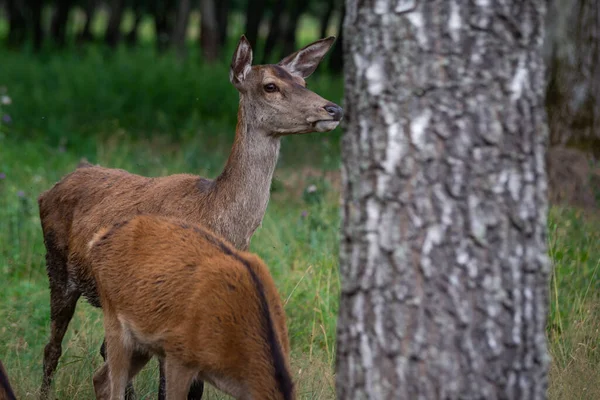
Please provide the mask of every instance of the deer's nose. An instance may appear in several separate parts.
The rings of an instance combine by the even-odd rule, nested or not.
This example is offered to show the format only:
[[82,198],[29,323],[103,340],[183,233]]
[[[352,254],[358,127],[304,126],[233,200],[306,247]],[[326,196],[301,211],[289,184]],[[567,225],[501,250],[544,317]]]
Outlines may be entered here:
[[339,106],[333,103],[328,103],[328,104],[324,106],[324,108],[328,113],[328,114],[332,116],[335,121],[339,121],[342,119],[343,115],[343,109]]

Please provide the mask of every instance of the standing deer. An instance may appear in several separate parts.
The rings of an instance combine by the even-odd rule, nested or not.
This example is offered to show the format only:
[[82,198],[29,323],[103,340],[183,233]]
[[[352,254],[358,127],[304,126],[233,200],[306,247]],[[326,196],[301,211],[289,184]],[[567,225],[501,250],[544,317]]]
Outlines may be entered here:
[[[121,170],[84,165],[68,175],[39,197],[38,201],[46,251],[46,261],[50,287],[51,325],[50,339],[44,350],[43,379],[40,393],[42,400],[48,397],[52,378],[62,351],[61,344],[79,298],[82,294],[93,306],[100,307],[92,270],[87,255],[87,245],[98,227],[107,226],[138,214],[151,214],[182,218],[191,223],[199,223],[231,242],[237,249],[248,249],[250,239],[262,220],[268,203],[271,181],[278,157],[281,137],[285,135],[331,131],[339,125],[343,112],[340,107],[307,89],[304,79],[311,75],[334,42],[334,37],[319,40],[290,55],[275,65],[252,66],[252,49],[246,38],[242,36],[233,55],[230,72],[230,81],[239,92],[240,98],[235,140],[224,170],[214,181],[190,174],[182,174],[153,178],[140,176]],[[201,398],[203,386],[200,381],[192,386],[190,398]],[[161,383],[165,379],[161,369]],[[163,397],[159,389],[159,400]]]
[[177,219],[142,215],[100,230],[89,243],[89,256],[104,316],[107,363],[95,374],[94,383],[97,399],[123,400],[127,384],[154,354],[163,359],[166,378],[166,399],[171,400],[185,400],[192,381],[196,376],[238,399],[293,400],[294,392],[289,366],[290,348],[282,302],[269,271],[260,258],[250,253],[238,251],[223,239],[202,227]]

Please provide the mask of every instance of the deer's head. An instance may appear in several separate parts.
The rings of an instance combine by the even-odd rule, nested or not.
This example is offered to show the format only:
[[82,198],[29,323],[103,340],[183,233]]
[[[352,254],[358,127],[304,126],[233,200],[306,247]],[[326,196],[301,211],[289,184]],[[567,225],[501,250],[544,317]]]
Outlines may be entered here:
[[254,127],[261,131],[274,136],[315,132],[327,132],[337,127],[343,116],[342,108],[307,89],[305,79],[313,73],[336,39],[332,36],[315,42],[286,57],[277,64],[252,66],[252,49],[247,39],[242,35],[233,56],[230,72],[230,80],[240,93],[240,100],[245,119],[251,119]]

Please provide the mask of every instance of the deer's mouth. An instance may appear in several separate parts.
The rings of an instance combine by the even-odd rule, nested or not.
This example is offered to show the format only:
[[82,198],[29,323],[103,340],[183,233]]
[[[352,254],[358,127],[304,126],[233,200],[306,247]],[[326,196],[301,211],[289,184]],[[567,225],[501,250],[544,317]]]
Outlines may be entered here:
[[330,131],[334,129],[339,125],[340,121],[332,120],[319,120],[314,122],[314,127],[316,132],[326,132]]

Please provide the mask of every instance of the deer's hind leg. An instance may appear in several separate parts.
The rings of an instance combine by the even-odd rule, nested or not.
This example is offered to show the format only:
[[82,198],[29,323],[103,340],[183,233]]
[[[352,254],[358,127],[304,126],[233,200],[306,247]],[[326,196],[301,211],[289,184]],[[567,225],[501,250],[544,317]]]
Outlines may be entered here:
[[62,341],[75,310],[77,302],[82,293],[68,284],[67,259],[56,247],[52,246],[52,242],[46,240],[47,253],[46,257],[47,271],[49,279],[50,291],[51,327],[50,339],[44,349],[43,370],[43,379],[40,394],[40,399],[47,399],[49,394],[51,383],[60,357],[62,353]]
[[124,400],[125,396],[126,388],[131,377],[141,369],[146,364],[150,357],[145,355],[141,360],[136,360],[135,344],[129,333],[125,332],[115,315],[109,315],[104,309],[104,321],[108,371],[110,386],[110,400]]
[[[195,378],[192,383],[187,396],[187,400],[201,400],[203,396],[204,386],[204,382]],[[166,379],[164,361],[161,357],[159,360],[159,381],[158,400],[166,400]]]
[[[108,367],[106,363],[106,340],[104,339],[101,345],[100,350],[100,354],[102,358],[105,363],[103,369],[99,370],[94,376],[94,385],[97,395],[97,399],[103,398],[98,396],[98,389],[103,387],[101,383],[98,383],[98,388],[96,388],[96,379],[98,382],[102,382],[106,379],[108,385]],[[125,400],[135,400],[136,396],[133,384],[130,377],[130,380],[127,385],[125,395]],[[146,353],[137,353],[133,356],[141,358]],[[134,375],[137,374],[138,370]]]
[[197,373],[197,371],[184,365],[177,360],[167,357],[164,362],[164,368],[166,384],[166,400],[184,400],[187,398],[189,389]]
[[[106,400],[110,399],[110,389],[109,366],[106,361],[101,368],[94,374],[93,380],[94,388],[97,400]],[[132,392],[133,388],[131,381],[148,362],[152,356],[148,353],[134,351],[131,358],[128,378],[129,382],[126,388],[125,398],[128,399],[128,396],[133,396]],[[103,342],[103,348],[105,348],[105,342]]]

